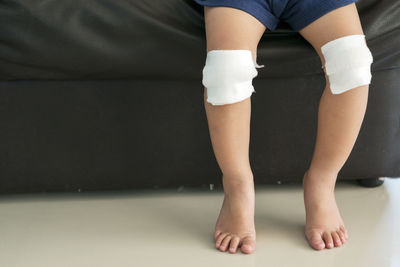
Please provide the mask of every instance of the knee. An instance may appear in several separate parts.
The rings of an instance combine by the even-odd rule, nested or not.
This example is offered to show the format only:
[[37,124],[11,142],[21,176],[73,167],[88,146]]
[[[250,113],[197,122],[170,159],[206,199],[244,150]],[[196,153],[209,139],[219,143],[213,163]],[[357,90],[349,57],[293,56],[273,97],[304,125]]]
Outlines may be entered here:
[[207,52],[206,62],[202,72],[203,76],[202,83],[206,87],[207,95],[207,101],[213,105],[225,105],[239,102],[250,97],[255,90],[252,84],[252,80],[259,74],[256,68],[264,67],[257,64],[255,54],[250,50],[238,49],[236,50],[211,50]]
[[340,94],[363,85],[369,85],[372,77],[371,72],[371,66],[373,59],[371,52],[366,43],[364,35],[350,35],[336,39],[327,43],[321,47],[321,51],[324,57],[325,62],[324,69],[329,82],[330,89],[333,94]]

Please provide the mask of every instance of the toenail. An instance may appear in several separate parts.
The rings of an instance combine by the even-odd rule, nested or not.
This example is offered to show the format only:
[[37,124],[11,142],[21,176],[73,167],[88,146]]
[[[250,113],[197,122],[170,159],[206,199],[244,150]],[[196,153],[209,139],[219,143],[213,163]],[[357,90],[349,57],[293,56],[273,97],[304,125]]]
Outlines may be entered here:
[[246,248],[245,249],[249,250],[253,249],[250,247],[252,246],[246,245],[242,247]]

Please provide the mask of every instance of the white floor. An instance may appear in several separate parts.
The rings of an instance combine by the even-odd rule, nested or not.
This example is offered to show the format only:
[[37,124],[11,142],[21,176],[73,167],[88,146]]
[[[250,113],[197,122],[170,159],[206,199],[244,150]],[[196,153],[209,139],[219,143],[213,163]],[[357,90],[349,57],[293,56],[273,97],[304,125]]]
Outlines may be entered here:
[[344,246],[330,250],[316,251],[309,247],[303,234],[304,221],[305,217],[301,185],[273,185],[256,187],[256,211],[257,251],[253,254],[221,252],[214,248],[213,231],[223,197],[223,193],[220,189],[211,191],[187,189],[181,190],[152,190],[109,192],[6,195],[0,196],[0,266],[9,267],[70,267],[171,266],[275,266],[284,267],[289,266],[392,267],[400,267],[400,179],[386,179],[383,186],[376,188],[363,188],[352,182],[338,182],[336,188],[336,198],[349,233],[350,238]]

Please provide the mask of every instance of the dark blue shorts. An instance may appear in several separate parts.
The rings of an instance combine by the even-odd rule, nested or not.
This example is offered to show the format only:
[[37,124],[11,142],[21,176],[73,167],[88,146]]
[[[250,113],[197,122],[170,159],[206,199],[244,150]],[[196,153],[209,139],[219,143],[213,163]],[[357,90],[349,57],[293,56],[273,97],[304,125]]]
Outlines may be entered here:
[[250,14],[264,24],[268,30],[273,31],[281,20],[289,24],[294,31],[298,31],[325,14],[335,9],[359,1],[357,0],[193,0],[197,3],[204,6],[223,6],[236,8],[244,11]]

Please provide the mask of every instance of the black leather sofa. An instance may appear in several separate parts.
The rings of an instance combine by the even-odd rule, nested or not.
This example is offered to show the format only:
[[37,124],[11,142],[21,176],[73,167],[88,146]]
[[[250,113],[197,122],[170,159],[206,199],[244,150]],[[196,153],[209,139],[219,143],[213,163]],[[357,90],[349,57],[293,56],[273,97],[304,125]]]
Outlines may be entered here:
[[[191,0],[136,0],[120,1],[104,0],[70,1],[40,0],[2,0],[0,4],[0,193],[113,190],[145,188],[165,188],[182,186],[207,187],[211,184],[220,185],[221,174],[212,151],[204,108],[201,79],[206,53],[206,45],[202,7]],[[310,163],[316,135],[318,103],[325,83],[318,56],[304,39],[286,25],[280,24],[275,32],[266,31],[259,45],[258,63],[265,65],[253,82],[257,92],[252,96],[252,111],[250,157],[256,184],[299,182]],[[338,180],[345,180],[400,176],[400,2],[396,0],[359,0],[357,4],[367,41],[374,57],[372,68],[373,75],[367,110],[359,136],[348,160],[339,174]]]

